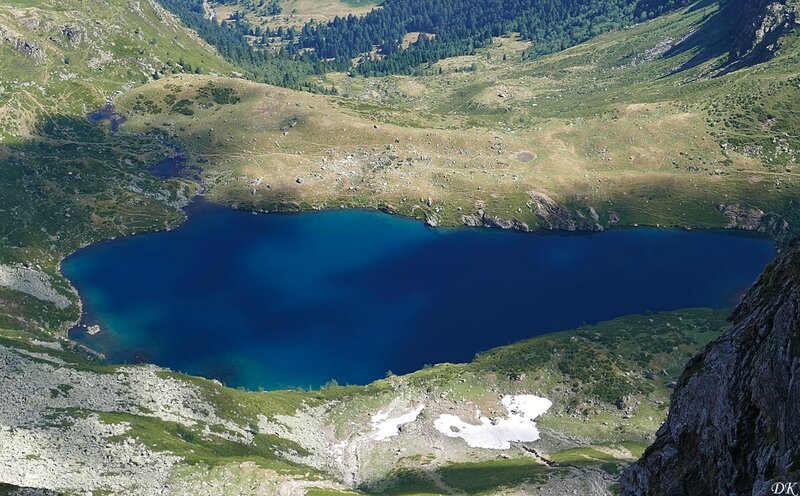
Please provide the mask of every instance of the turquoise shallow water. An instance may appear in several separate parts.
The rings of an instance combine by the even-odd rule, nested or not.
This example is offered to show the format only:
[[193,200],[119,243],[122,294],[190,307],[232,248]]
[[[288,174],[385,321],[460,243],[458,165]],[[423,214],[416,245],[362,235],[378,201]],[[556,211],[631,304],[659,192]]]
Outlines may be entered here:
[[253,215],[199,201],[188,208],[189,220],[177,230],[136,236],[98,244],[79,251],[64,262],[63,271],[81,293],[85,307],[84,324],[100,323],[104,331],[93,337],[76,328],[70,335],[119,363],[144,361],[250,388],[264,387],[319,386],[331,378],[343,383],[365,383],[385,375],[388,369],[401,374],[434,362],[470,360],[476,352],[547,332],[630,314],[698,306],[717,307],[733,306],[776,252],[767,239],[726,233],[647,229],[622,229],[593,234],[527,234],[484,229],[432,229],[417,221],[367,211],[337,211],[290,214]]

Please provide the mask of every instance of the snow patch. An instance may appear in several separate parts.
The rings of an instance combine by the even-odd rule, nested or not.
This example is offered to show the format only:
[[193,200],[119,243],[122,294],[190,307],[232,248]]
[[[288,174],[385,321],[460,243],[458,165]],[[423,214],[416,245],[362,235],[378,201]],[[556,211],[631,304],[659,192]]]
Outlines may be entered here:
[[539,439],[539,432],[534,422],[535,418],[543,414],[552,406],[552,402],[545,398],[533,395],[507,395],[502,397],[501,401],[508,411],[508,417],[493,420],[482,416],[478,410],[477,415],[480,424],[470,424],[463,421],[458,416],[447,414],[440,415],[434,422],[435,428],[441,433],[449,437],[458,437],[464,439],[470,447],[505,450],[511,447],[510,442],[531,442]]
[[386,411],[381,410],[376,414],[371,417],[373,429],[372,437],[377,440],[384,440],[399,434],[401,426],[415,421],[426,405],[420,404],[414,409],[397,417],[389,418],[390,413],[393,412],[391,408]]

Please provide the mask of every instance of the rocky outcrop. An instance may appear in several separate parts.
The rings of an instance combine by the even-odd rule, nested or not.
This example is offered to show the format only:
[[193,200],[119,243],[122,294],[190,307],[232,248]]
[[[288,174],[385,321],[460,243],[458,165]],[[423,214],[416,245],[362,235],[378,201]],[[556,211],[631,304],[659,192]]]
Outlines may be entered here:
[[777,237],[784,234],[789,231],[790,226],[788,222],[783,218],[774,214],[766,213],[760,209],[753,207],[744,206],[740,204],[719,204],[715,207],[728,218],[728,223],[727,228],[732,228],[758,232],[767,234],[773,237]]
[[731,2],[731,13],[737,17],[732,21],[736,23],[733,42],[730,51],[730,57],[732,61],[752,58],[752,62],[759,62],[770,58],[777,49],[779,39],[792,29],[796,27],[800,21],[797,5],[793,5],[793,1],[781,0],[744,0]]
[[507,230],[517,230],[525,232],[531,231],[529,227],[525,222],[514,218],[506,220],[486,213],[484,209],[485,206],[482,202],[476,203],[476,210],[474,214],[462,215],[462,222],[465,226],[472,227],[484,227],[497,228]]
[[46,54],[42,48],[36,42],[19,37],[12,32],[5,29],[0,24],[0,43],[4,43],[10,46],[24,55],[37,61],[42,63],[46,58]]
[[599,216],[594,208],[590,207],[584,212],[576,208],[573,213],[564,206],[558,204],[545,193],[536,191],[527,192],[531,200],[528,205],[537,217],[542,228],[550,230],[583,231],[602,231],[603,227],[599,223]]
[[509,230],[517,230],[527,232],[530,230],[528,225],[524,222],[517,219],[512,219],[508,220],[483,214],[482,219],[485,226],[490,227]]
[[67,25],[63,25],[58,28],[58,33],[64,38],[71,44],[79,44],[85,42],[86,33],[84,29],[78,26]]
[[[656,442],[645,451],[642,459],[626,470],[621,479],[622,495],[762,495],[785,491],[786,483],[800,482],[800,416],[797,411],[800,400],[800,240],[795,240],[764,273],[731,316],[732,328],[689,362],[673,394],[668,418],[658,431]],[[797,483],[794,494],[800,494]]]
[[0,264],[0,287],[4,287],[31,295],[38,299],[52,303],[59,309],[66,309],[70,304],[70,300],[65,296],[61,294],[52,287],[51,280],[47,274],[29,267],[21,266],[12,266]]

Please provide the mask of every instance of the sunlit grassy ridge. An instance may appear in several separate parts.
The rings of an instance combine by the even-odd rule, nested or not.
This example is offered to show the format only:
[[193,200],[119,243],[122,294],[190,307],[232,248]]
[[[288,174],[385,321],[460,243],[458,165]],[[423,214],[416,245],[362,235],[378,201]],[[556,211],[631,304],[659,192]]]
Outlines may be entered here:
[[101,106],[116,92],[147,81],[155,75],[199,69],[203,72],[218,72],[228,74],[233,68],[218,57],[212,48],[204,44],[191,32],[182,27],[173,16],[149,0],[104,0],[89,2],[74,0],[23,0],[3,3],[0,7],[0,31],[6,39],[0,46],[0,135],[8,143],[15,137],[27,137],[40,120],[50,116],[83,114]]
[[[316,96],[233,80],[184,76],[156,82],[127,93],[118,102],[131,118],[124,128],[135,133],[156,127],[180,144],[190,157],[205,168],[212,199],[246,208],[277,210],[350,206],[380,208],[450,226],[473,222],[476,214],[535,227],[564,227],[567,217],[586,228],[641,224],[680,227],[711,228],[747,224],[785,240],[797,224],[795,202],[798,195],[796,164],[798,118],[792,102],[798,101],[797,50],[794,37],[787,37],[775,60],[726,73],[724,14],[716,4],[702,4],[532,62],[519,61],[528,45],[509,39],[496,39],[493,47],[472,56],[439,61],[417,77],[356,78],[331,74],[321,81],[338,89],[341,97]],[[197,90],[207,85],[229,86],[242,98],[238,104],[223,107],[207,105]],[[165,104],[169,98],[188,102],[191,115],[184,115]],[[543,196],[557,205],[544,215],[538,204]]]

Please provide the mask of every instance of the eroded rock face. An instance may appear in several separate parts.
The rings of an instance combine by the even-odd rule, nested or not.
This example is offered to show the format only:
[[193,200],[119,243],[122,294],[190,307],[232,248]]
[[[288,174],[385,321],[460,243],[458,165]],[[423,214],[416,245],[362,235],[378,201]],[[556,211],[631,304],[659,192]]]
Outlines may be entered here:
[[527,232],[531,229],[525,222],[514,218],[506,220],[496,216],[491,216],[484,211],[485,206],[481,201],[476,204],[476,211],[472,214],[462,216],[462,221],[465,226],[472,227],[483,227],[496,228],[508,230],[517,230]]
[[37,64],[45,62],[47,58],[47,53],[41,41],[29,38],[30,34],[35,33],[42,34],[47,28],[47,23],[36,16],[31,17],[19,17],[15,20],[28,31],[27,35],[19,32],[11,25],[6,25],[0,24],[0,44],[4,44],[19,52],[23,55],[34,60]]
[[754,62],[768,59],[778,47],[778,40],[789,31],[795,28],[800,20],[797,7],[792,1],[782,0],[743,0],[733,5],[735,15],[738,15],[735,37],[730,52],[731,60],[738,60],[746,57],[755,58]]
[[40,62],[46,60],[46,54],[42,48],[36,42],[15,36],[14,33],[7,30],[2,26],[0,26],[0,43],[4,43],[28,57]]
[[574,209],[574,214],[564,206],[558,204],[545,193],[537,191],[531,191],[527,193],[531,199],[529,205],[539,220],[541,227],[548,230],[585,231],[602,231],[603,227],[599,223],[599,216],[595,210],[590,206],[584,213],[579,209]]
[[784,253],[769,266],[735,311],[731,319],[734,326],[689,362],[673,394],[669,416],[658,432],[656,442],[646,450],[641,460],[626,470],[621,479],[622,495],[771,495],[774,483],[800,482],[800,239],[796,239]]
[[85,41],[86,34],[84,29],[78,26],[65,25],[58,28],[59,34],[65,38],[70,44],[79,44]]
[[781,217],[771,213],[766,213],[758,208],[745,206],[738,204],[732,204],[728,205],[720,204],[715,207],[728,218],[728,223],[727,228],[733,228],[764,233],[776,237],[784,234],[789,231],[790,227],[789,223]]

